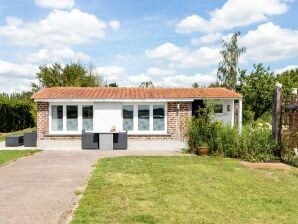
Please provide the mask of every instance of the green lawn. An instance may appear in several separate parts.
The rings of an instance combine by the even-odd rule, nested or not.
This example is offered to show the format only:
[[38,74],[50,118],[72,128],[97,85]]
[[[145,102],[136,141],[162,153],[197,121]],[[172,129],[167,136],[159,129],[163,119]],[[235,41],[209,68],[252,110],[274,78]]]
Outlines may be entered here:
[[15,159],[29,155],[30,155],[39,151],[40,150],[0,150],[0,165],[1,165]]
[[284,170],[254,170],[241,166],[237,160],[213,157],[194,157],[182,156],[180,157],[129,157],[100,159],[76,211],[72,223],[183,223],[187,224],[194,223],[293,223],[298,223],[298,169]]
[[3,141],[4,141],[6,136],[19,135],[29,132],[33,132],[31,131],[35,130],[35,128],[28,128],[26,129],[14,132],[6,133],[0,133],[0,142]]

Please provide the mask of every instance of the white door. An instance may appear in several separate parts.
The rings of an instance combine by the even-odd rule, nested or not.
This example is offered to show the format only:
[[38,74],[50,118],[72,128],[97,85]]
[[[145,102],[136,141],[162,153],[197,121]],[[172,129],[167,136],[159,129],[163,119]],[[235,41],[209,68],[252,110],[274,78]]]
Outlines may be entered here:
[[96,103],[94,106],[94,132],[110,132],[111,128],[114,126],[116,127],[116,131],[118,131],[122,129],[121,124],[122,118],[122,113],[121,108],[122,108],[121,104],[109,103]]

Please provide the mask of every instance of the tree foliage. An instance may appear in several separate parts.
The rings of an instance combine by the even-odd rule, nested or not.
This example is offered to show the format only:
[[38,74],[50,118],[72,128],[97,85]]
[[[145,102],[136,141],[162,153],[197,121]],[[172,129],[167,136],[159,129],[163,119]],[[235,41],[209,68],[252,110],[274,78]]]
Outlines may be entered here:
[[298,88],[298,68],[295,69],[285,71],[280,74],[277,74],[277,78],[278,82],[280,82],[283,86],[283,90],[284,96],[290,95],[292,88]]
[[109,87],[118,87],[118,84],[116,82],[112,82],[112,83],[107,84],[104,86]]
[[196,82],[195,81],[192,85],[192,88],[199,88],[199,84]]
[[55,63],[49,66],[47,65],[40,66],[39,71],[36,75],[37,75],[38,84],[32,82],[32,91],[36,91],[42,88],[49,87],[57,87],[62,86],[71,87],[69,86],[76,87],[92,87],[99,86],[103,83],[101,77],[97,75],[94,71],[93,67],[91,65],[87,70],[83,65],[79,63],[71,63],[64,66],[63,65]]
[[220,52],[222,59],[219,63],[219,65],[217,73],[217,77],[220,84],[220,85],[230,89],[235,90],[236,84],[237,84],[238,68],[238,64],[241,54],[245,53],[246,49],[246,48],[242,47],[238,47],[238,39],[240,35],[240,32],[235,32],[229,40],[223,40],[222,43],[222,49]]
[[154,87],[154,85],[152,81],[145,81],[147,82],[142,82],[139,87],[144,88],[150,88]]
[[253,120],[256,120],[262,116],[262,115],[271,110],[272,106],[272,97],[276,79],[273,72],[270,71],[270,68],[265,68],[262,64],[258,64],[253,66],[254,68],[252,72],[248,75],[245,70],[241,72],[240,80],[240,84],[237,88],[243,96],[243,106],[244,112],[249,111],[253,112]]
[[9,95],[4,93],[0,95],[0,132],[8,132],[20,130],[30,127],[34,127],[35,123],[35,119],[36,109],[35,105],[30,98],[32,93],[28,92],[24,92],[22,93],[16,93]]

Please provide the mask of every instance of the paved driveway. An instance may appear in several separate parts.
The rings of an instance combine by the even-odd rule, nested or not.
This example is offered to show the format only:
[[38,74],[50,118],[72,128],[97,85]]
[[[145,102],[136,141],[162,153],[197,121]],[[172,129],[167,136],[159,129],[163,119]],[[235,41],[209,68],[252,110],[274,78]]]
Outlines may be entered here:
[[0,167],[0,224],[50,224],[65,223],[64,217],[74,208],[75,198],[74,192],[84,186],[92,170],[92,165],[96,162],[98,158],[107,157],[135,155],[136,156],[171,156],[181,154],[177,152],[162,151],[78,151],[44,151],[18,160],[9,164]]
[[92,165],[100,157],[99,153],[93,151],[71,152],[46,151],[27,157],[23,158],[4,166],[0,167],[0,224],[7,224],[13,223],[20,224],[29,224],[58,223],[61,216],[72,209],[75,197],[74,193],[80,186],[84,186],[92,169]]

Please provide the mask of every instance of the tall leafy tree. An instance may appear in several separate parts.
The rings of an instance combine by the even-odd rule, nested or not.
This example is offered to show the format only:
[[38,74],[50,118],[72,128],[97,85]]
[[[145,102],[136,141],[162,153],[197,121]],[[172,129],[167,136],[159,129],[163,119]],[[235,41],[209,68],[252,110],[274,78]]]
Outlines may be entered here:
[[265,68],[262,64],[258,64],[253,66],[254,68],[252,72],[248,75],[245,70],[241,72],[240,80],[240,84],[237,88],[243,96],[243,105],[244,113],[249,111],[253,112],[253,120],[257,120],[259,118],[267,112],[271,110],[272,106],[272,100],[273,90],[276,82],[276,78],[273,72],[270,71],[270,68]]
[[50,65],[44,65],[39,67],[39,71],[37,72],[36,76],[38,83],[32,83],[32,91],[36,91],[42,88],[49,87],[57,87],[61,86],[70,87],[93,87],[102,85],[102,80],[100,76],[95,73],[93,68],[91,65],[87,70],[82,64],[78,63],[71,63],[64,66],[55,62],[54,64]]
[[245,53],[246,49],[245,47],[239,47],[238,44],[238,39],[240,35],[240,32],[235,32],[229,40],[223,40],[222,43],[222,49],[220,52],[222,59],[219,63],[219,65],[217,73],[217,77],[220,84],[222,86],[226,87],[230,89],[235,90],[237,82],[238,70],[238,64],[241,54]]
[[289,95],[291,93],[291,89],[294,88],[298,88],[298,68],[290,70],[288,70],[283,72],[279,74],[277,74],[277,78],[278,82],[280,82],[283,86],[283,92],[285,96]]

